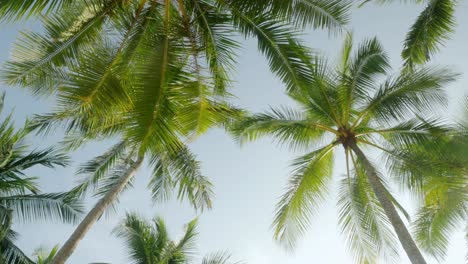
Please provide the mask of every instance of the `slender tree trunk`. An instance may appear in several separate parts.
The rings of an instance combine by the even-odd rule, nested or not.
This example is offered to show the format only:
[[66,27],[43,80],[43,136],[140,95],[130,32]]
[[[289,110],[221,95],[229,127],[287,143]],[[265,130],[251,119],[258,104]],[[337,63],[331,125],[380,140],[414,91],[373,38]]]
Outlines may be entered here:
[[378,176],[376,170],[359,147],[354,143],[350,143],[351,148],[363,164],[370,184],[376,196],[390,221],[398,237],[401,244],[410,260],[414,264],[426,264],[425,260],[416,244],[412,238],[408,230],[397,212],[395,207],[388,195],[385,187]]
[[113,202],[122,191],[127,184],[134,176],[138,170],[141,166],[143,161],[143,157],[140,157],[128,170],[121,178],[117,185],[111,190],[102,198],[98,201],[90,212],[86,216],[81,222],[66,242],[57,253],[53,259],[51,264],[64,264],[74,251],[79,243],[94,224],[104,212],[107,207]]

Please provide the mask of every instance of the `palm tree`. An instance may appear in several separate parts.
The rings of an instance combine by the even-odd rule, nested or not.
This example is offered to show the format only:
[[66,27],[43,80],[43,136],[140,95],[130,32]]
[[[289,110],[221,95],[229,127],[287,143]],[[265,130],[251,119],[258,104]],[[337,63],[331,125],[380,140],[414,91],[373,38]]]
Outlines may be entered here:
[[468,197],[467,193],[468,187],[468,118],[468,99],[465,103],[466,110],[465,120],[461,120],[453,133],[444,140],[436,142],[430,142],[413,146],[409,149],[400,151],[400,159],[391,163],[392,169],[401,181],[405,183],[420,199],[422,205],[418,211],[415,223],[415,239],[423,250],[440,260],[445,257],[452,232],[461,226],[465,226],[468,218]]
[[[152,12],[152,19],[147,21],[150,32],[139,39],[138,45],[122,54],[120,44],[105,36],[90,50],[85,52],[68,67],[65,74],[54,76],[58,80],[56,90],[57,108],[51,113],[36,117],[31,127],[47,132],[58,125],[64,125],[67,132],[66,145],[72,149],[80,146],[82,142],[107,138],[118,138],[118,143],[102,155],[83,165],[79,172],[89,175],[71,192],[78,197],[84,195],[90,188],[94,188],[100,199],[79,225],[54,258],[53,264],[65,262],[88,231],[110,205],[116,201],[120,193],[131,184],[133,178],[146,158],[153,172],[149,185],[154,201],[165,200],[169,198],[173,189],[178,188],[177,198],[187,198],[196,209],[210,208],[212,192],[208,179],[202,175],[199,163],[185,144],[211,127],[225,123],[231,118],[238,115],[239,111],[222,100],[216,91],[214,78],[192,71],[193,64],[187,57],[184,34],[180,32],[181,26],[180,17],[175,16],[166,24],[164,18],[168,13],[158,5]],[[167,28],[160,32],[160,27]]]
[[[82,209],[80,204],[66,193],[41,193],[36,182],[37,178],[27,176],[25,170],[37,166],[43,166],[51,168],[59,166],[66,166],[69,158],[51,148],[39,151],[28,151],[28,146],[22,141],[28,134],[28,130],[24,129],[15,130],[11,121],[11,115],[10,115],[0,123],[0,228],[0,263],[33,263],[13,242],[17,238],[18,234],[11,229],[13,221],[20,221],[27,222],[35,220],[59,220],[69,223],[74,223],[78,221]],[[0,98],[0,113],[3,106],[4,98],[4,93]]]
[[[397,210],[405,212],[392,195],[382,175],[363,151],[363,147],[370,147],[380,151],[391,161],[399,158],[397,150],[416,144],[430,141],[447,129],[435,120],[425,120],[423,116],[439,111],[445,100],[442,87],[455,79],[455,75],[444,69],[432,68],[422,68],[411,72],[404,72],[379,84],[377,78],[387,74],[389,68],[388,59],[377,39],[368,40],[359,46],[356,53],[352,56],[352,38],[348,37],[342,50],[340,64],[331,68],[324,59],[317,58],[313,63],[313,71],[308,89],[299,90],[289,95],[300,105],[300,111],[287,108],[274,109],[270,112],[250,116],[232,127],[233,134],[242,142],[256,139],[261,136],[271,135],[282,143],[289,143],[292,147],[306,149],[314,146],[314,150],[296,159],[293,163],[294,168],[286,192],[278,203],[274,220],[275,238],[292,247],[295,243],[298,236],[306,230],[316,206],[323,200],[332,176],[334,152],[338,146],[342,146],[346,157],[346,167],[347,175],[340,182],[338,203],[339,211],[339,224],[347,239],[359,263],[375,263],[378,257],[392,258],[398,254],[394,236],[388,225],[391,225],[412,263],[426,263],[423,257],[399,215]],[[322,147],[324,141],[330,142]]]
[[[455,9],[457,4],[456,0],[415,0],[412,2],[425,3],[427,4],[407,33],[402,54],[405,64],[411,68],[428,62],[435,53],[439,51],[444,42],[449,39],[454,30],[456,24],[455,19]],[[377,0],[373,2],[379,2],[383,3],[390,2],[394,2],[394,0]],[[374,0],[364,0],[362,4],[369,2]]]
[[[307,68],[302,62],[308,52],[297,39],[299,33],[291,26],[321,28],[336,32],[341,32],[348,21],[349,0],[296,0],[292,1],[274,0],[259,0],[243,1],[221,0],[82,0],[75,1],[65,0],[20,0],[18,1],[3,1],[0,5],[0,16],[8,20],[44,13],[48,14],[42,21],[45,33],[23,33],[15,48],[12,60],[6,63],[4,70],[4,79],[8,84],[34,88],[42,92],[49,92],[61,78],[55,78],[62,73],[59,69],[67,69],[85,51],[92,49],[103,36],[111,36],[118,49],[113,60],[109,61],[109,69],[119,63],[122,57],[127,58],[134,56],[133,50],[140,45],[142,39],[152,34],[160,34],[168,28],[155,25],[169,25],[175,16],[179,18],[178,31],[185,33],[184,42],[193,65],[193,71],[200,73],[203,69],[213,75],[217,92],[223,92],[229,83],[229,73],[235,61],[235,51],[240,44],[233,37],[240,34],[246,37],[255,37],[258,41],[258,49],[267,57],[270,67],[291,89],[302,85]],[[158,23],[154,23],[154,19],[162,20]]]
[[[129,255],[132,264],[163,264],[167,263],[182,264],[194,263],[191,259],[195,255],[197,232],[197,219],[193,220],[187,224],[184,235],[179,241],[175,241],[171,240],[167,231],[165,223],[162,218],[154,218],[150,223],[133,213],[129,213],[126,217],[121,225],[114,230],[117,236],[124,239]],[[218,252],[220,253],[211,254],[204,257],[201,262],[203,264],[224,264],[233,263],[230,259],[230,255],[225,252]]]

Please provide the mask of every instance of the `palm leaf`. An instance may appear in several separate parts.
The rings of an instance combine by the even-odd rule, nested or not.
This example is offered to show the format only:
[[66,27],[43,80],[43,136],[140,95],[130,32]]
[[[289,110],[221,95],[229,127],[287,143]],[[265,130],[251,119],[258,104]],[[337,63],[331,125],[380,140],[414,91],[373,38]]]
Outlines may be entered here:
[[55,219],[70,223],[76,223],[79,219],[83,209],[81,203],[74,198],[70,197],[68,193],[47,193],[43,194],[35,194],[31,195],[27,194],[23,195],[15,195],[3,197],[0,197],[0,205],[8,208],[12,210],[14,218],[23,221],[30,221],[38,219]]
[[311,217],[326,194],[326,188],[330,180],[333,162],[333,150],[335,143],[310,153],[295,160],[293,165],[295,168],[288,185],[286,192],[276,206],[276,212],[273,224],[275,230],[274,237],[288,247],[292,248],[295,244],[298,236],[303,234],[311,221]]
[[430,60],[433,54],[437,52],[444,43],[450,36],[454,29],[455,23],[454,16],[456,1],[450,0],[430,0],[411,28],[406,37],[404,44],[404,48],[402,52],[402,56],[405,60],[405,64],[411,67],[419,64],[423,64]]
[[5,0],[0,3],[0,16],[2,20],[6,20],[8,21],[13,20],[17,20],[23,18],[28,18],[34,15],[39,15],[45,13],[57,12],[59,10],[71,4],[73,0]]

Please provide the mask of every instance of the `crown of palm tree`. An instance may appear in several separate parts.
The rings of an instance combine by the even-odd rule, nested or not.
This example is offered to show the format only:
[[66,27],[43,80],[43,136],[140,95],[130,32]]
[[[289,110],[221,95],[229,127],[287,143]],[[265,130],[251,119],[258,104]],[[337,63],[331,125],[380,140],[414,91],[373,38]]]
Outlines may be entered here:
[[[352,39],[348,36],[341,54],[341,59],[336,67],[330,67],[324,59],[316,59],[308,88],[295,91],[289,95],[301,106],[299,111],[287,108],[275,109],[267,113],[252,115],[232,127],[233,135],[242,142],[256,139],[261,136],[271,135],[281,143],[286,143],[295,148],[316,149],[296,159],[293,164],[294,168],[286,192],[278,203],[273,225],[275,229],[275,238],[284,242],[288,246],[294,246],[299,235],[305,232],[312,215],[327,193],[327,187],[331,182],[334,154],[338,146],[344,146],[347,175],[340,182],[338,203],[339,211],[339,224],[347,239],[359,263],[375,263],[375,259],[379,257],[394,258],[397,253],[396,243],[384,211],[375,194],[366,175],[368,171],[362,158],[357,158],[354,146],[368,146],[382,152],[387,158],[388,164],[399,159],[398,150],[407,150],[429,142],[449,130],[436,119],[426,120],[423,116],[430,116],[440,110],[440,106],[445,104],[443,86],[455,79],[456,75],[445,69],[425,67],[410,73],[404,72],[379,84],[380,77],[387,74],[389,67],[388,59],[377,39],[369,39],[359,46],[356,53],[352,56]],[[406,184],[415,189],[419,179],[400,177],[400,184]],[[404,211],[385,185],[386,194],[398,209]],[[331,142],[325,145],[321,144],[327,140]],[[384,180],[381,175],[379,180],[384,184]],[[392,173],[397,172],[395,165]]]
[[[0,222],[0,261],[3,263],[33,263],[14,243],[18,235],[11,228],[13,221],[28,222],[36,220],[58,220],[69,223],[76,223],[79,219],[82,209],[82,205],[66,193],[41,193],[36,182],[37,178],[27,176],[25,170],[39,165],[51,168],[59,166],[66,166],[68,163],[68,157],[51,148],[39,151],[28,151],[28,146],[24,144],[23,139],[28,133],[28,129],[22,129],[16,130],[11,123],[11,115],[10,115],[0,123]],[[3,106],[3,100],[5,95],[0,96],[0,113]]]
[[[193,263],[192,259],[196,253],[197,225],[197,219],[193,220],[186,225],[184,236],[178,241],[171,240],[167,231],[165,222],[160,218],[154,218],[150,223],[133,213],[129,213],[126,217],[121,225],[114,230],[117,236],[124,239],[129,253],[129,257],[133,264],[152,264],[175,263],[182,264]],[[203,264],[224,264],[233,263],[230,259],[230,255],[225,252],[218,252],[204,257],[201,262]]]

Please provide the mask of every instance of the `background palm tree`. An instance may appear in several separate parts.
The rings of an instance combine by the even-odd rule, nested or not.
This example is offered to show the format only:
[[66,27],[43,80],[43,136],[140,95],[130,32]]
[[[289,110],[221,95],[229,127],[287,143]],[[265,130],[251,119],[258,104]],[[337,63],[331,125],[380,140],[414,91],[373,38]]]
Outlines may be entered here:
[[[422,3],[426,3],[425,7],[411,27],[404,42],[404,47],[402,53],[402,57],[405,61],[405,64],[411,68],[428,62],[435,53],[439,51],[439,50],[450,37],[453,32],[456,25],[455,18],[455,11],[458,0],[414,0],[411,2]],[[371,1],[380,3],[395,2],[395,0],[365,0],[361,5]]]
[[466,225],[468,218],[468,131],[468,101],[465,100],[466,112],[453,134],[444,140],[415,145],[409,149],[401,150],[399,154],[401,158],[390,163],[395,173],[402,182],[416,193],[422,205],[417,214],[415,222],[415,239],[423,250],[440,260],[445,257],[450,239],[453,231]]
[[[389,68],[388,59],[376,38],[366,41],[358,47],[357,52],[352,56],[352,38],[348,37],[342,50],[340,63],[335,67],[329,66],[326,60],[320,58],[315,60],[309,87],[290,94],[300,107],[299,111],[287,108],[274,109],[270,112],[251,116],[233,126],[233,133],[242,142],[256,139],[261,136],[270,135],[282,143],[288,143],[294,148],[308,149],[313,146],[315,150],[296,159],[293,164],[294,169],[285,193],[277,205],[276,215],[274,220],[275,238],[284,242],[288,246],[294,246],[298,236],[305,231],[317,206],[323,199],[327,192],[327,187],[331,180],[334,154],[337,147],[343,146],[346,157],[346,168],[347,174],[340,182],[338,203],[339,211],[339,224],[355,254],[358,263],[375,263],[378,257],[393,259],[398,254],[393,231],[388,227],[391,225],[411,261],[415,263],[425,263],[424,259],[399,215],[397,209],[407,215],[392,195],[384,179],[375,166],[362,151],[362,147],[370,147],[381,152],[390,160],[399,159],[398,150],[432,141],[448,130],[436,120],[424,120],[424,115],[435,114],[446,101],[442,87],[455,79],[455,75],[444,69],[434,68],[421,68],[412,73],[404,72],[379,84],[377,80],[382,75],[386,75]],[[330,143],[322,145],[326,140]]]
[[[92,50],[103,35],[110,35],[118,48],[113,60],[109,61],[107,66],[110,70],[123,58],[129,60],[143,38],[155,33],[160,34],[168,28],[156,25],[168,25],[174,16],[180,17],[178,31],[184,34],[184,44],[194,70],[198,75],[204,72],[212,74],[214,84],[218,92],[224,92],[229,81],[229,71],[235,62],[235,51],[240,44],[233,37],[240,34],[246,37],[255,37],[258,41],[258,49],[267,57],[271,70],[286,83],[288,88],[300,87],[308,69],[302,62],[304,57],[309,57],[308,52],[297,39],[299,33],[291,26],[321,28],[336,32],[340,32],[348,21],[349,1],[337,0],[301,0],[293,1],[273,0],[238,1],[226,0],[180,0],[176,1],[164,0],[81,0],[77,1],[61,0],[21,0],[19,1],[3,1],[0,5],[0,15],[8,20],[51,12],[42,21],[45,33],[23,33],[15,48],[12,60],[6,63],[4,70],[4,80],[9,84],[33,88],[38,91],[46,92],[56,86],[60,78],[55,78],[65,69],[74,63],[75,59],[86,51]],[[165,14],[159,17],[160,10],[165,10]],[[155,18],[164,20],[154,24]]]
[[[165,223],[161,218],[154,218],[150,223],[133,213],[129,213],[126,217],[121,225],[114,230],[117,236],[124,239],[128,250],[131,263],[138,264],[163,264],[168,263],[181,264],[194,263],[192,259],[196,254],[197,223],[196,219],[187,224],[184,235],[179,241],[175,241],[171,240],[167,231]],[[204,257],[201,262],[203,264],[224,264],[233,263],[230,259],[230,255],[225,252],[218,252],[220,253],[211,254]]]
[[[51,148],[45,150],[35,151],[28,151],[28,147],[23,140],[30,132],[26,129],[15,130],[11,122],[11,115],[10,115],[0,123],[0,220],[0,263],[4,264],[15,263],[33,263],[14,243],[18,234],[11,229],[13,221],[31,221],[43,219],[44,220],[58,220],[69,223],[76,223],[79,219],[82,209],[81,205],[77,200],[65,193],[41,193],[37,184],[37,178],[27,176],[25,171],[30,168],[36,166],[43,166],[53,168],[59,166],[66,166],[69,158]],[[3,107],[4,93],[0,98],[0,112]]]

